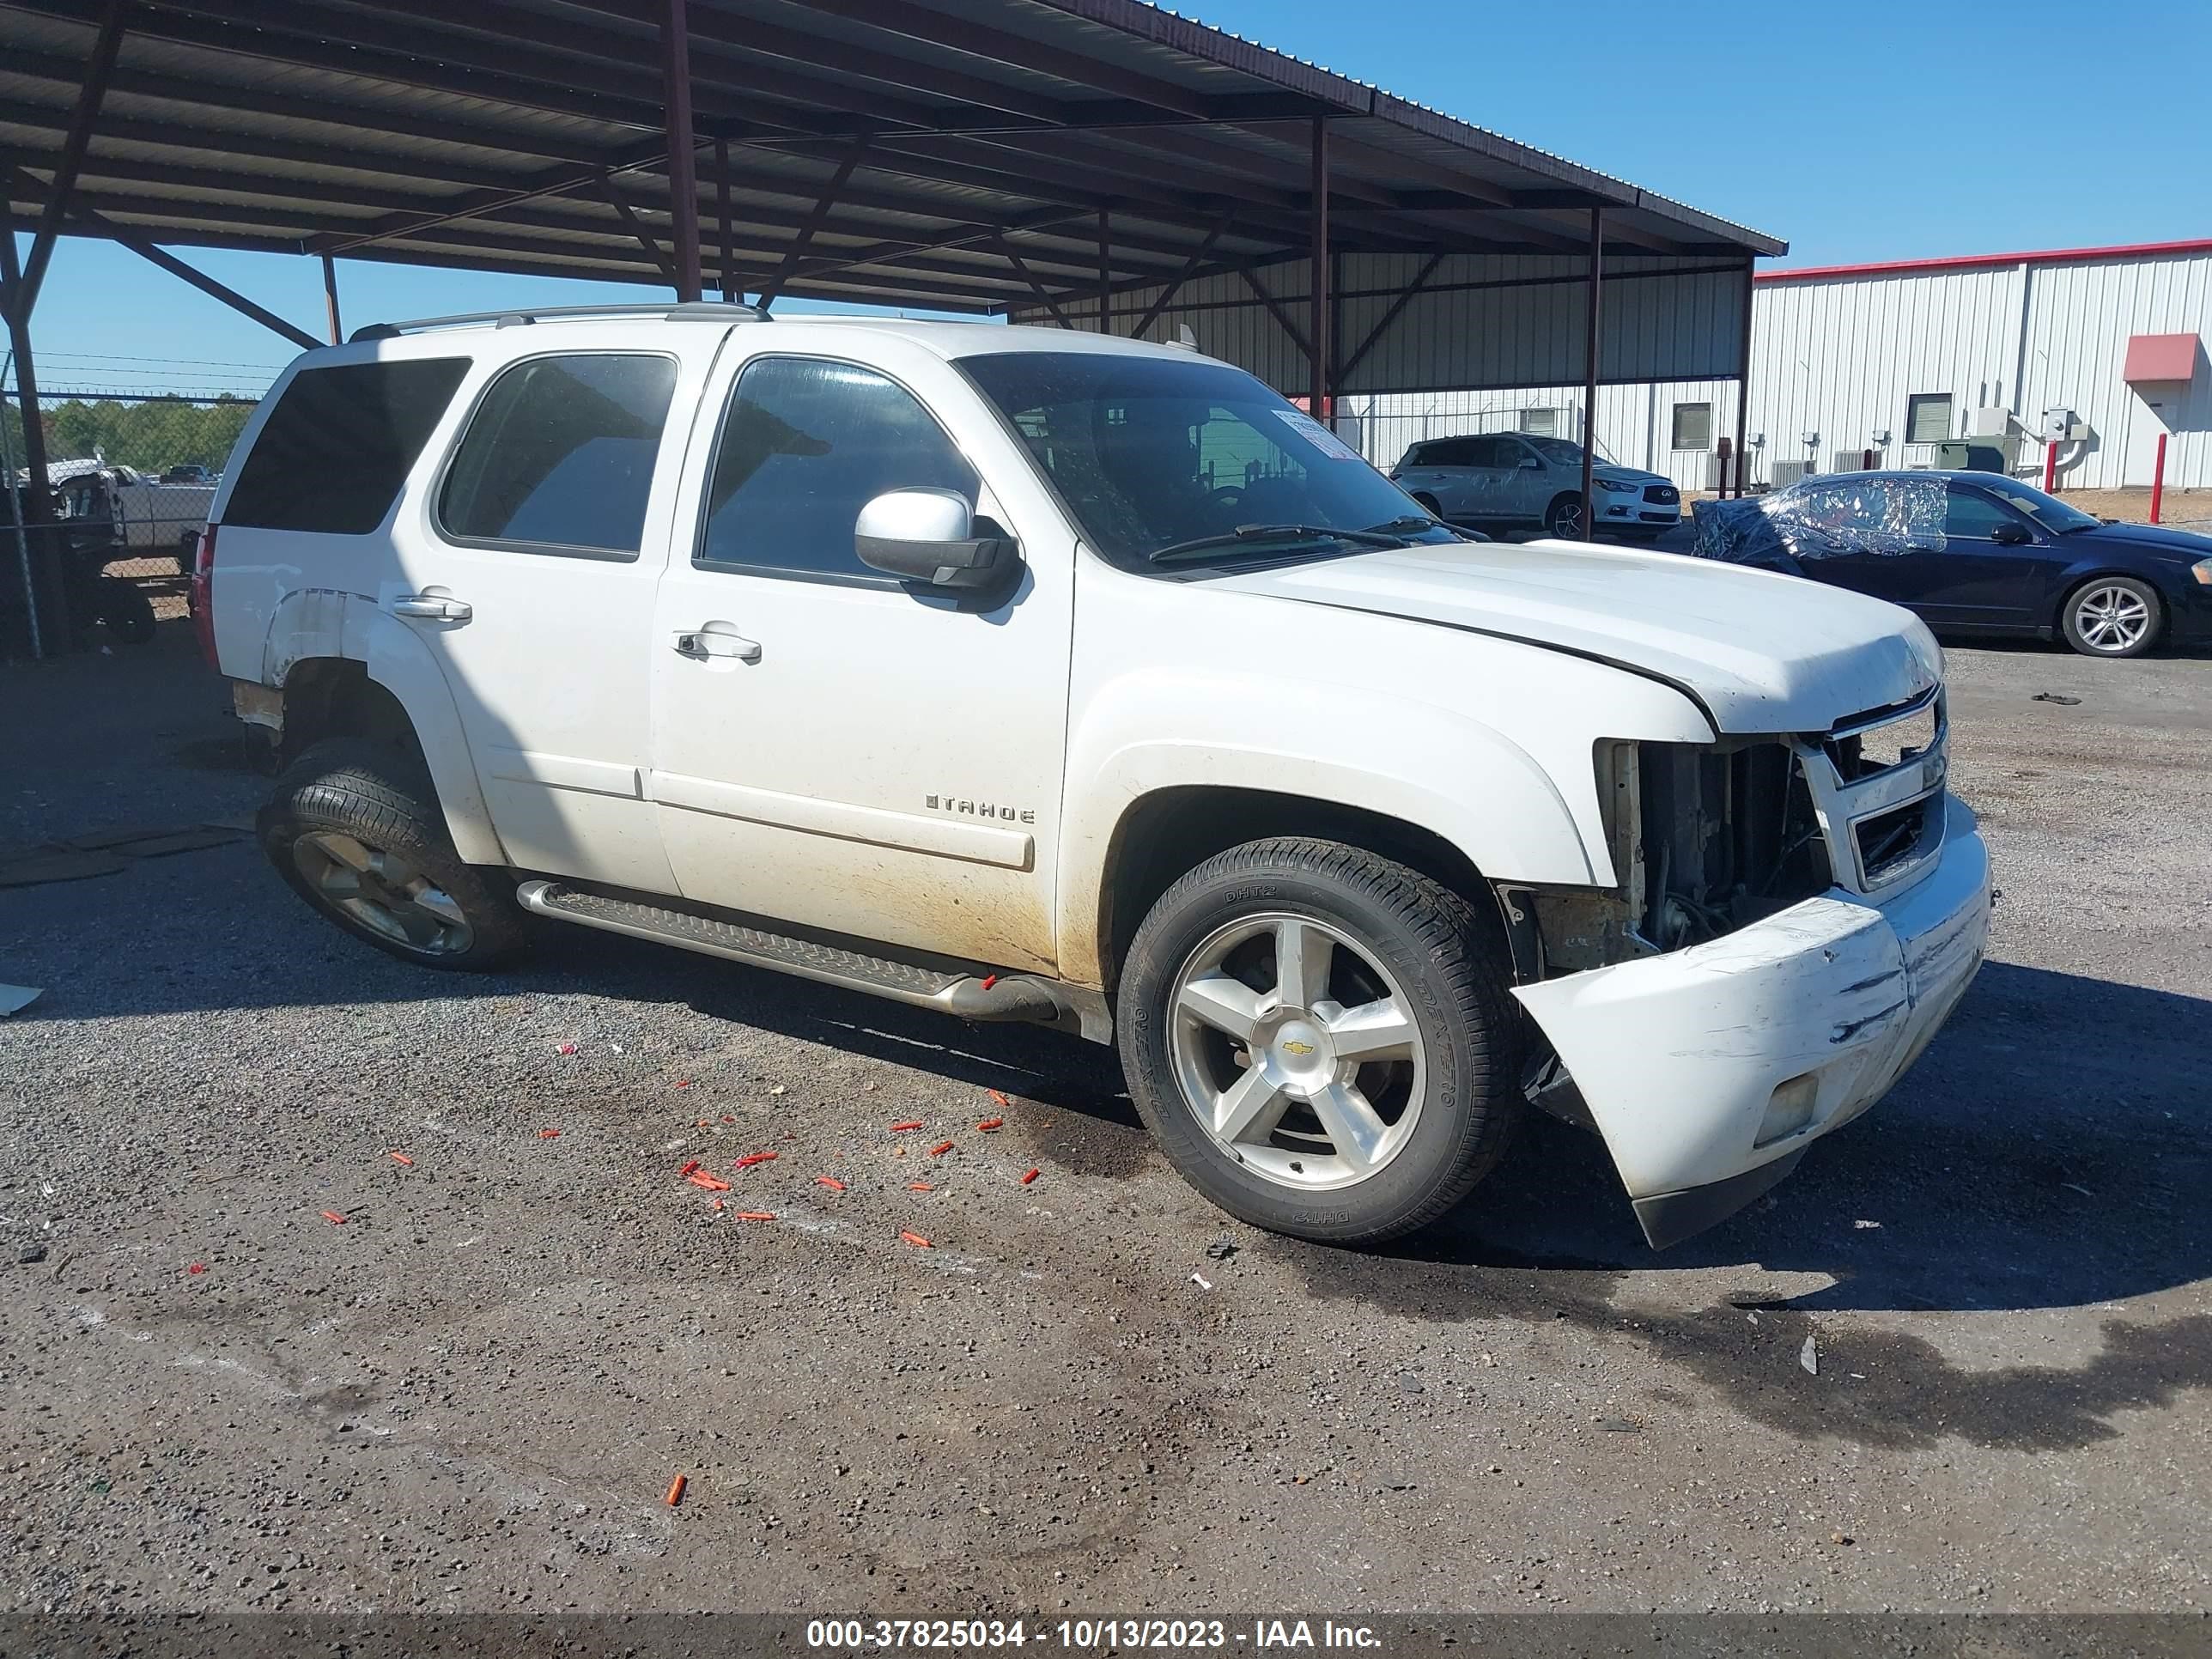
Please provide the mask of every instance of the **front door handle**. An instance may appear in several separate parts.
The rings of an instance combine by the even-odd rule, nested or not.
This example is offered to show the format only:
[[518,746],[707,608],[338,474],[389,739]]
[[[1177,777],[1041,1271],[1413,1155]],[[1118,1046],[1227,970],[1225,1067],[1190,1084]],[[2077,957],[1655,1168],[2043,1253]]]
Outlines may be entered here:
[[465,623],[472,617],[472,605],[434,591],[414,595],[403,595],[394,599],[390,607],[392,614],[401,617]]
[[755,664],[761,660],[763,649],[759,643],[731,632],[718,630],[710,626],[696,630],[679,632],[675,635],[674,649],[679,654],[696,660],[723,659]]

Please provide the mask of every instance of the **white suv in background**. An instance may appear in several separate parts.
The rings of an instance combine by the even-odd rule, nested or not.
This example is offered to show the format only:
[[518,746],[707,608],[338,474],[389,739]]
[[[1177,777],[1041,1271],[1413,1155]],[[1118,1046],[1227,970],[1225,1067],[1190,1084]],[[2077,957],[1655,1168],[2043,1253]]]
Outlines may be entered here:
[[[1412,444],[1389,475],[1428,510],[1450,521],[1487,528],[1515,523],[1540,525],[1554,538],[1572,538],[1583,535],[1581,508],[1583,448],[1566,440],[1529,433],[1502,432],[1425,441]],[[1601,460],[1592,469],[1597,526],[1632,539],[1655,539],[1680,521],[1680,493],[1669,478]]]
[[1036,1020],[1119,1045],[1133,1098],[1166,1154],[1215,1203],[1260,1225],[1317,1240],[1387,1238],[1439,1216],[1490,1169],[1532,1097],[1601,1133],[1650,1241],[1662,1246],[1735,1210],[1896,1082],[1963,994],[1981,957],[1989,870],[1971,815],[1947,794],[1941,658],[1924,627],[1890,605],[1771,574],[1610,547],[1468,543],[1249,374],[1188,350],[1055,330],[829,319],[768,322],[738,307],[694,305],[380,325],[293,363],[243,434],[198,562],[198,612],[241,716],[267,733],[285,768],[259,822],[265,854],[307,903],[360,939],[426,967],[491,968],[554,924],[623,933],[984,1020]]

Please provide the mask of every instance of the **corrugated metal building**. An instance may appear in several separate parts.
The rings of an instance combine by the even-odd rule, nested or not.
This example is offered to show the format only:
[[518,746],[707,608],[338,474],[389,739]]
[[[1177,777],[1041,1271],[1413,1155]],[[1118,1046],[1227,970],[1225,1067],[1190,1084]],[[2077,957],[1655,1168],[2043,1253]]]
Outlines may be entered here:
[[[2057,446],[2061,489],[2148,485],[2160,432],[2167,433],[2166,486],[2212,489],[2212,377],[2203,342],[2212,337],[2212,240],[1762,273],[1755,279],[1749,385],[1753,483],[1790,477],[1794,463],[1823,472],[1863,465],[1936,465],[1937,439],[1974,439],[2008,449],[2016,472],[2039,479],[2044,467],[2043,414],[2053,407],[2071,411],[2075,434]],[[1735,431],[1735,382],[1684,378],[1601,387],[1595,426],[1601,454],[1668,476],[1686,490],[1716,486],[1718,440]],[[1579,386],[1504,386],[1497,390],[1346,398],[1339,410],[1359,421],[1358,440],[1370,458],[1386,466],[1422,437],[1517,427],[1580,435],[1583,392]],[[2187,337],[2189,379],[2129,381],[2130,341],[2147,336]],[[1482,358],[1481,350],[1444,341],[1444,349],[1462,358]],[[1607,285],[1608,302],[1634,285]]]

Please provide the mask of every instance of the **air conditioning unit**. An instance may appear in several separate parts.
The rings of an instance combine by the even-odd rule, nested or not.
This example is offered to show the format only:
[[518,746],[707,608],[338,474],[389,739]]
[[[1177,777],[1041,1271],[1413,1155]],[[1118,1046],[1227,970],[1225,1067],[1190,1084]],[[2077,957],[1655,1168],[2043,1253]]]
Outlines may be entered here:
[[[1837,450],[1832,453],[1830,469],[1831,472],[1848,472],[1869,470],[1879,464],[1879,453],[1865,448]],[[1876,456],[1872,462],[1869,458],[1870,454]]]
[[1777,459],[1770,465],[1770,481],[1772,488],[1778,489],[1799,483],[1808,477],[1815,476],[1813,463],[1808,461]]

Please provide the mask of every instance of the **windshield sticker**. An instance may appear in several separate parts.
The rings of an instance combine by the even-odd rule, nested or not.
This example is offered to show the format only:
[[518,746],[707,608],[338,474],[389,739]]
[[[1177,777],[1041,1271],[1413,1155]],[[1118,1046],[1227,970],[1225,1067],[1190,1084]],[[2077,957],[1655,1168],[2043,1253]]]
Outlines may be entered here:
[[1293,409],[1279,409],[1273,411],[1279,419],[1320,449],[1325,456],[1336,460],[1358,460],[1360,457],[1334,434],[1304,412]]

